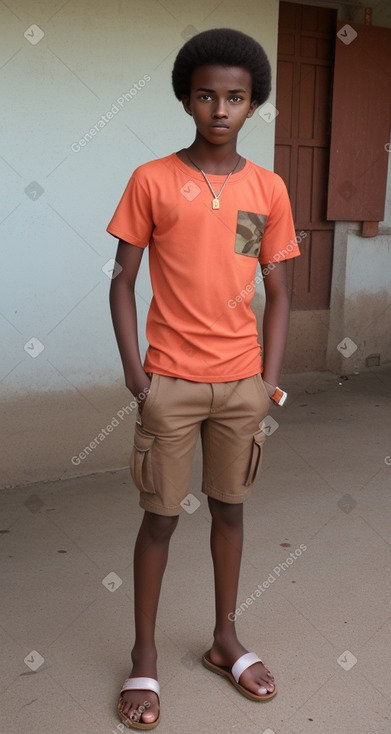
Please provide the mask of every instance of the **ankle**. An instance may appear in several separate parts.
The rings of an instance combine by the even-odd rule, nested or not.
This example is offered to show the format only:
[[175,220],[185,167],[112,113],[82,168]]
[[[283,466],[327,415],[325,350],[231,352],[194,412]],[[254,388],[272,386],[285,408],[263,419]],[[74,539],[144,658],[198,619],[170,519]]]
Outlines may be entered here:
[[232,625],[229,627],[219,628],[215,627],[213,634],[215,645],[225,647],[227,643],[238,642],[238,640],[235,627]]
[[145,662],[147,665],[156,664],[157,660],[157,651],[154,643],[149,644],[147,645],[136,642],[133,647],[131,654],[132,661],[134,665],[136,664]]

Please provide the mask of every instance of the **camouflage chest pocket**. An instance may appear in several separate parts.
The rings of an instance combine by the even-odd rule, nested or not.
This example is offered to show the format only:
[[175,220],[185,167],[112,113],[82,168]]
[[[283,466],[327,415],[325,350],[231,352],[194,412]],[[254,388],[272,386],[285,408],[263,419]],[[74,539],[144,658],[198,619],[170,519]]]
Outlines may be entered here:
[[260,252],[261,242],[267,219],[267,215],[238,210],[237,223],[235,241],[235,253],[251,257],[258,258]]

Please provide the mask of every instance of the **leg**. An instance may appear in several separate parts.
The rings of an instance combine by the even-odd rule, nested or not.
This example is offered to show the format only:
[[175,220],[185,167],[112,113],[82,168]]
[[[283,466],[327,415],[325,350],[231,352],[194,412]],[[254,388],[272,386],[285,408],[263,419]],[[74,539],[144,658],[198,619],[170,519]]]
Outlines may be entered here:
[[[140,504],[146,512],[136,542],[134,557],[135,611],[135,642],[132,652],[133,668],[130,678],[146,677],[156,678],[156,665],[157,655],[154,638],[157,609],[162,579],[166,565],[170,538],[177,524],[179,515],[182,511],[181,502],[190,483],[192,460],[205,410],[202,406],[202,400],[210,394],[208,386],[154,373],[151,385],[151,393],[145,401],[141,416],[142,424],[135,425],[134,444],[131,459],[131,471],[133,480],[140,493]],[[146,725],[154,724],[158,716],[158,702],[156,693],[141,690],[123,692],[122,714],[136,723],[140,709],[139,723]],[[170,516],[164,515],[168,511]]]
[[[208,497],[208,501],[212,517],[211,540],[211,549],[214,567],[215,589],[216,623],[214,634],[214,643],[211,649],[210,658],[216,665],[232,666],[235,660],[248,651],[240,643],[237,638],[234,622],[229,619],[236,607],[237,595],[243,540],[243,504],[228,504]],[[274,678],[262,663],[256,663],[245,671],[240,678],[241,685],[256,694],[261,695],[274,691]]]
[[[134,593],[135,615],[135,642],[132,652],[133,667],[130,677],[146,677],[157,678],[157,670],[156,665],[157,655],[154,636],[157,611],[162,580],[166,566],[170,539],[178,521],[178,516],[168,517],[145,512],[137,538],[134,551]],[[134,716],[134,720],[146,723],[152,723],[158,717],[158,700],[155,693],[146,691],[128,691],[123,694],[122,712],[129,717]],[[145,701],[150,704],[140,716],[136,713],[140,706],[145,706]]]

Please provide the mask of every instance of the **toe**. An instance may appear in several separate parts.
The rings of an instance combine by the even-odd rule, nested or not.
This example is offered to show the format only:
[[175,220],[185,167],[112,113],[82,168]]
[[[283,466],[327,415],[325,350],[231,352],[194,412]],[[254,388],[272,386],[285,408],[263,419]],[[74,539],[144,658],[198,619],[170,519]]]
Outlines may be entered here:
[[[139,703],[135,698],[130,696],[130,693],[125,693],[122,698],[120,708],[123,715],[133,722],[142,722],[148,724],[153,723],[158,718],[159,712],[159,707],[157,697],[150,692],[146,691],[144,693],[145,697],[142,697]],[[148,694],[156,700],[151,701],[147,700]]]
[[262,684],[258,690],[258,694],[261,695],[267,695],[265,694],[270,693],[274,692],[275,687],[274,683],[270,682],[267,682],[266,685]]
[[270,693],[274,688],[274,677],[266,667],[262,663],[257,666],[257,671],[259,674],[258,680],[261,687],[266,688]]
[[125,716],[130,716],[128,715],[132,712],[133,708],[131,700],[126,699],[124,696],[122,696],[120,705],[120,709]]
[[274,678],[267,671],[262,664],[255,664],[244,671],[240,678],[240,684],[244,686],[248,690],[253,693],[260,696],[266,695],[269,693],[273,693],[275,689]]
[[141,721],[145,723],[153,723],[158,717],[158,713],[150,710],[147,710],[141,714]]
[[266,675],[260,677],[262,678],[259,681],[260,686],[259,691],[258,690],[259,695],[267,695],[265,694],[274,692],[275,688],[274,679],[270,675],[264,674]]

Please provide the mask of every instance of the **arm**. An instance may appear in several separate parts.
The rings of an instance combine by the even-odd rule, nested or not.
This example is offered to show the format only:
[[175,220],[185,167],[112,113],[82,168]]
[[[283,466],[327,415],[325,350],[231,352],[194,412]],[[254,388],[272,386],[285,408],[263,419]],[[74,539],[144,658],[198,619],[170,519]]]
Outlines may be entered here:
[[284,356],[288,333],[290,307],[287,288],[286,262],[282,261],[272,267],[263,264],[261,268],[268,267],[268,272],[264,277],[264,283],[266,299],[263,322],[263,379],[273,386],[278,386]]
[[143,249],[119,240],[116,258],[117,263],[122,267],[122,271],[112,280],[110,291],[110,305],[113,324],[125,375],[125,383],[131,392],[136,396],[150,386],[150,380],[143,368],[140,357],[137,324],[137,315],[134,288],[143,253]]

